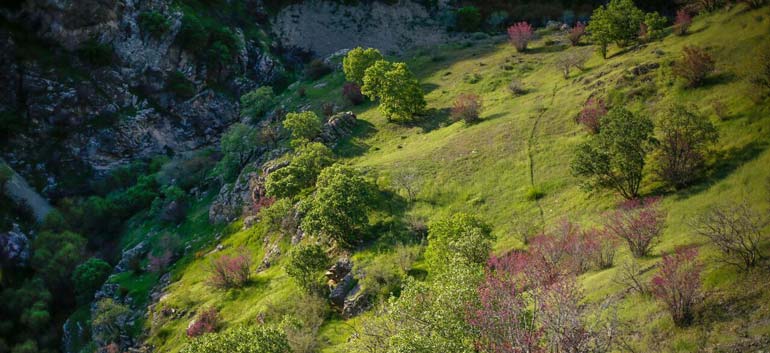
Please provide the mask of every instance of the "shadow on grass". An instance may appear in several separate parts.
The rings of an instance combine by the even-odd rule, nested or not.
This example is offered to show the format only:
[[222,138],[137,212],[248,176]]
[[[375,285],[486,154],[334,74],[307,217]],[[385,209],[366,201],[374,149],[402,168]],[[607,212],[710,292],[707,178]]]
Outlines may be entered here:
[[551,53],[560,52],[565,50],[570,47],[569,45],[565,44],[556,44],[552,45],[547,45],[539,47],[528,49],[527,48],[526,53],[533,54],[547,53]]
[[423,133],[427,133],[434,130],[446,125],[451,124],[451,108],[445,107],[447,108],[439,108],[441,109],[433,108],[429,109],[424,116],[417,120],[407,125],[415,127],[420,127]]
[[703,179],[704,181],[699,183],[679,192],[676,197],[679,199],[686,199],[705,190],[717,182],[723,180],[743,165],[755,159],[768,148],[767,142],[756,141],[743,146],[721,151],[717,154],[717,162],[712,168],[710,173]]
[[707,87],[715,85],[724,84],[736,81],[739,77],[735,74],[730,72],[720,72],[716,74],[706,77],[703,82],[702,87]]
[[370,137],[377,131],[373,124],[367,121],[359,119],[356,123],[356,125],[353,129],[352,134],[340,140],[334,151],[341,157],[352,157],[361,155],[368,151],[370,146],[362,142],[361,141]]

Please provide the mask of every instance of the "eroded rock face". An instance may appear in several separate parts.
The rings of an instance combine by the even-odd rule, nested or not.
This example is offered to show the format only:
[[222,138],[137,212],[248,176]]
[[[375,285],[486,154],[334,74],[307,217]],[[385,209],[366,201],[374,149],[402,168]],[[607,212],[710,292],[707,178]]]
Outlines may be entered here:
[[[204,59],[182,49],[176,40],[182,24],[182,12],[172,6],[172,0],[71,0],[25,0],[17,10],[1,9],[0,16],[36,35],[49,53],[45,55],[17,55],[31,44],[17,34],[0,30],[0,105],[0,113],[13,113],[23,118],[27,125],[23,130],[0,143],[1,155],[23,176],[35,175],[40,180],[51,180],[46,190],[50,197],[69,188],[58,184],[58,180],[77,171],[84,175],[101,174],[135,159],[148,158],[160,154],[181,153],[217,143],[221,132],[239,119],[238,96],[261,85],[269,84],[282,77],[285,70],[281,62],[254,40],[244,38],[242,31],[236,26],[232,29],[243,45],[230,65],[211,70]],[[110,49],[111,60],[105,67],[90,63],[78,51],[92,40]],[[166,17],[170,27],[158,37],[149,33],[140,25],[139,16],[149,10]],[[171,77],[180,75],[188,82],[193,95],[181,95],[170,88]],[[209,90],[210,82],[217,82],[224,90]]]
[[19,225],[14,224],[12,230],[4,233],[0,233],[0,263],[15,267],[25,266],[29,263],[30,253],[30,241],[26,234],[20,229]]
[[299,2],[288,6],[279,12],[273,22],[273,31],[284,46],[301,48],[323,57],[345,48],[353,48],[357,46],[372,47],[388,52],[400,52],[411,47],[436,44],[446,41],[449,36],[444,27],[436,21],[436,17],[421,5],[411,1],[399,1],[395,4],[391,5],[378,1],[362,2],[354,6],[344,5],[337,2],[317,0]]
[[319,137],[319,140],[324,143],[331,146],[335,145],[338,141],[350,135],[357,122],[357,118],[355,114],[349,111],[335,114],[324,124],[322,131]]

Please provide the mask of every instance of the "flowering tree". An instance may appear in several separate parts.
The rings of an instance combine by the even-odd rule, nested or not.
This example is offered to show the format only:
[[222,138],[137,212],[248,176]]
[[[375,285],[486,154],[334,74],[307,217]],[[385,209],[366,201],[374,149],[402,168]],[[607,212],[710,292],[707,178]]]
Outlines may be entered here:
[[511,26],[507,30],[509,38],[511,42],[518,52],[522,52],[526,50],[529,42],[533,36],[533,28],[529,23],[525,22],[518,22]]
[[666,216],[666,212],[659,208],[659,198],[647,198],[645,199],[636,199],[625,202],[619,209],[609,214],[606,225],[606,230],[616,237],[625,241],[634,257],[642,257],[647,255],[651,247],[655,244],[663,229]]
[[592,134],[595,134],[599,132],[601,123],[601,118],[605,116],[608,111],[604,100],[594,97],[590,97],[585,103],[582,109],[576,118],[576,120],[579,124],[583,125],[588,132]]
[[245,249],[241,249],[238,254],[231,256],[227,255],[223,255],[216,259],[212,260],[210,268],[211,274],[209,280],[209,284],[217,288],[226,288],[241,287],[248,282],[250,275],[250,268],[252,261],[250,254]]
[[682,58],[674,63],[673,69],[673,73],[686,81],[686,86],[691,88],[701,86],[709,74],[715,70],[715,62],[708,52],[702,48],[695,46],[685,46],[683,49],[683,54]]
[[216,309],[212,307],[212,308],[205,309],[199,312],[196,318],[191,322],[186,331],[187,337],[196,337],[206,333],[210,333],[216,331],[218,325],[219,319],[218,313]]
[[682,36],[686,34],[689,28],[692,24],[692,18],[688,11],[684,10],[685,9],[681,9],[677,11],[673,28],[675,33],[680,36]]
[[570,30],[568,37],[572,45],[575,46],[579,45],[581,38],[585,35],[586,31],[586,25],[581,22],[577,22],[574,27]]
[[538,325],[540,306],[540,288],[529,286],[528,277],[520,272],[527,267],[528,257],[522,253],[514,253],[503,257],[492,257],[489,261],[484,280],[478,288],[479,303],[477,307],[470,307],[468,315],[468,322],[481,334],[477,346],[486,352],[497,353],[526,353],[545,352],[540,344],[543,331]]
[[698,300],[702,299],[701,284],[701,278],[702,264],[697,260],[698,252],[696,247],[678,247],[673,254],[668,254],[663,257],[660,273],[651,280],[653,295],[665,303],[674,321],[677,326],[687,326],[693,321],[693,309]]
[[583,231],[584,242],[587,243],[586,249],[588,253],[588,258],[597,269],[604,269],[612,267],[618,242],[617,238],[613,236],[605,229],[592,228],[587,230]]
[[582,304],[583,298],[582,290],[574,277],[570,277],[553,284],[544,291],[542,303],[542,325],[547,344],[550,352],[591,353],[609,352],[612,342],[612,334],[614,322],[607,322],[597,319],[594,327],[589,326],[586,314],[586,306]]

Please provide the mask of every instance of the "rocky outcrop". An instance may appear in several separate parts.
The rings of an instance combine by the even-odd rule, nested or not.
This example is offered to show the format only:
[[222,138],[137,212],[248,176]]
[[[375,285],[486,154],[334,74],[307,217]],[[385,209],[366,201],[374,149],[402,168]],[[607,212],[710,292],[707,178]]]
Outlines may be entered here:
[[7,266],[14,267],[19,267],[28,265],[30,257],[30,241],[26,234],[21,230],[18,224],[13,224],[13,229],[4,233],[0,233],[0,263]]
[[265,160],[269,160],[273,157],[287,152],[283,149],[279,149],[263,155],[244,169],[233,184],[224,184],[209,209],[209,221],[215,223],[230,222],[242,216],[253,215],[256,211],[255,206],[259,204],[260,199],[264,196],[264,185],[267,175],[272,172],[288,165],[288,161],[266,163]]
[[[35,33],[47,52],[43,55],[18,55],[31,45],[28,37],[0,29],[0,103],[0,113],[18,114],[27,126],[0,143],[0,152],[20,174],[38,176],[36,185],[50,195],[74,190],[59,181],[66,176],[100,174],[133,160],[147,158],[161,154],[180,153],[216,144],[222,131],[239,119],[238,95],[264,84],[269,84],[281,78],[286,70],[274,55],[264,50],[264,45],[246,37],[236,25],[232,29],[243,45],[229,65],[211,70],[206,59],[182,49],[177,43],[183,15],[169,0],[125,1],[89,0],[65,1],[25,0],[17,10],[0,9],[0,17],[23,28],[26,33]],[[150,34],[139,22],[140,15],[149,11],[164,16],[170,26],[160,35]],[[93,40],[109,50],[110,60],[106,65],[92,63],[78,51]],[[188,82],[192,95],[182,94],[170,88],[171,80],[180,76]],[[215,91],[209,88],[212,82],[219,88]]]
[[333,1],[311,0],[296,3],[288,6],[279,12],[273,21],[272,29],[283,45],[289,47],[298,47],[324,57],[341,49],[359,46],[376,48],[388,52],[401,52],[411,47],[433,45],[447,41],[449,35],[441,24],[436,20],[437,16],[418,3],[411,1],[399,1],[393,4],[377,1],[363,1],[353,5],[346,5]]
[[329,118],[329,119],[324,125],[318,139],[325,144],[333,146],[340,140],[350,135],[357,122],[357,118],[355,114],[349,111],[338,113]]
[[348,257],[342,257],[335,262],[325,273],[330,287],[329,299],[333,307],[337,309],[345,319],[356,316],[368,309],[371,305],[370,297],[361,287],[353,273],[353,264]]

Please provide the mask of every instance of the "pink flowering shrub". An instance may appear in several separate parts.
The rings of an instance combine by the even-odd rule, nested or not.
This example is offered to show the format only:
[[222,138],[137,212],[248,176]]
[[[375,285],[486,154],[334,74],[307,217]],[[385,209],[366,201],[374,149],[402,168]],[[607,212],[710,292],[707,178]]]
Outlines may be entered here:
[[601,118],[607,114],[608,110],[603,99],[594,98],[592,97],[587,100],[583,108],[577,116],[576,120],[579,124],[583,125],[588,132],[592,134],[595,134],[599,132],[601,124]]
[[616,211],[609,213],[605,227],[608,232],[614,236],[626,242],[631,252],[634,257],[642,257],[647,255],[651,247],[655,244],[663,229],[666,216],[666,212],[659,208],[659,198],[648,198],[644,199],[635,199],[627,201]]
[[196,337],[206,333],[210,333],[216,331],[219,321],[219,316],[217,310],[214,308],[205,309],[198,313],[197,317],[191,322],[186,331],[188,337]]
[[211,262],[209,283],[214,287],[219,288],[228,288],[241,287],[248,282],[250,275],[250,267],[252,262],[251,257],[245,250],[241,250],[238,254],[231,256],[227,255],[223,255]]
[[507,30],[509,38],[511,42],[518,52],[522,52],[526,50],[529,42],[533,36],[533,28],[529,23],[525,22],[518,22],[511,26]]
[[686,326],[692,323],[694,306],[702,298],[701,281],[702,264],[697,260],[698,252],[696,247],[678,247],[673,254],[664,255],[660,271],[651,281],[651,287],[653,295],[664,302],[676,326]]

